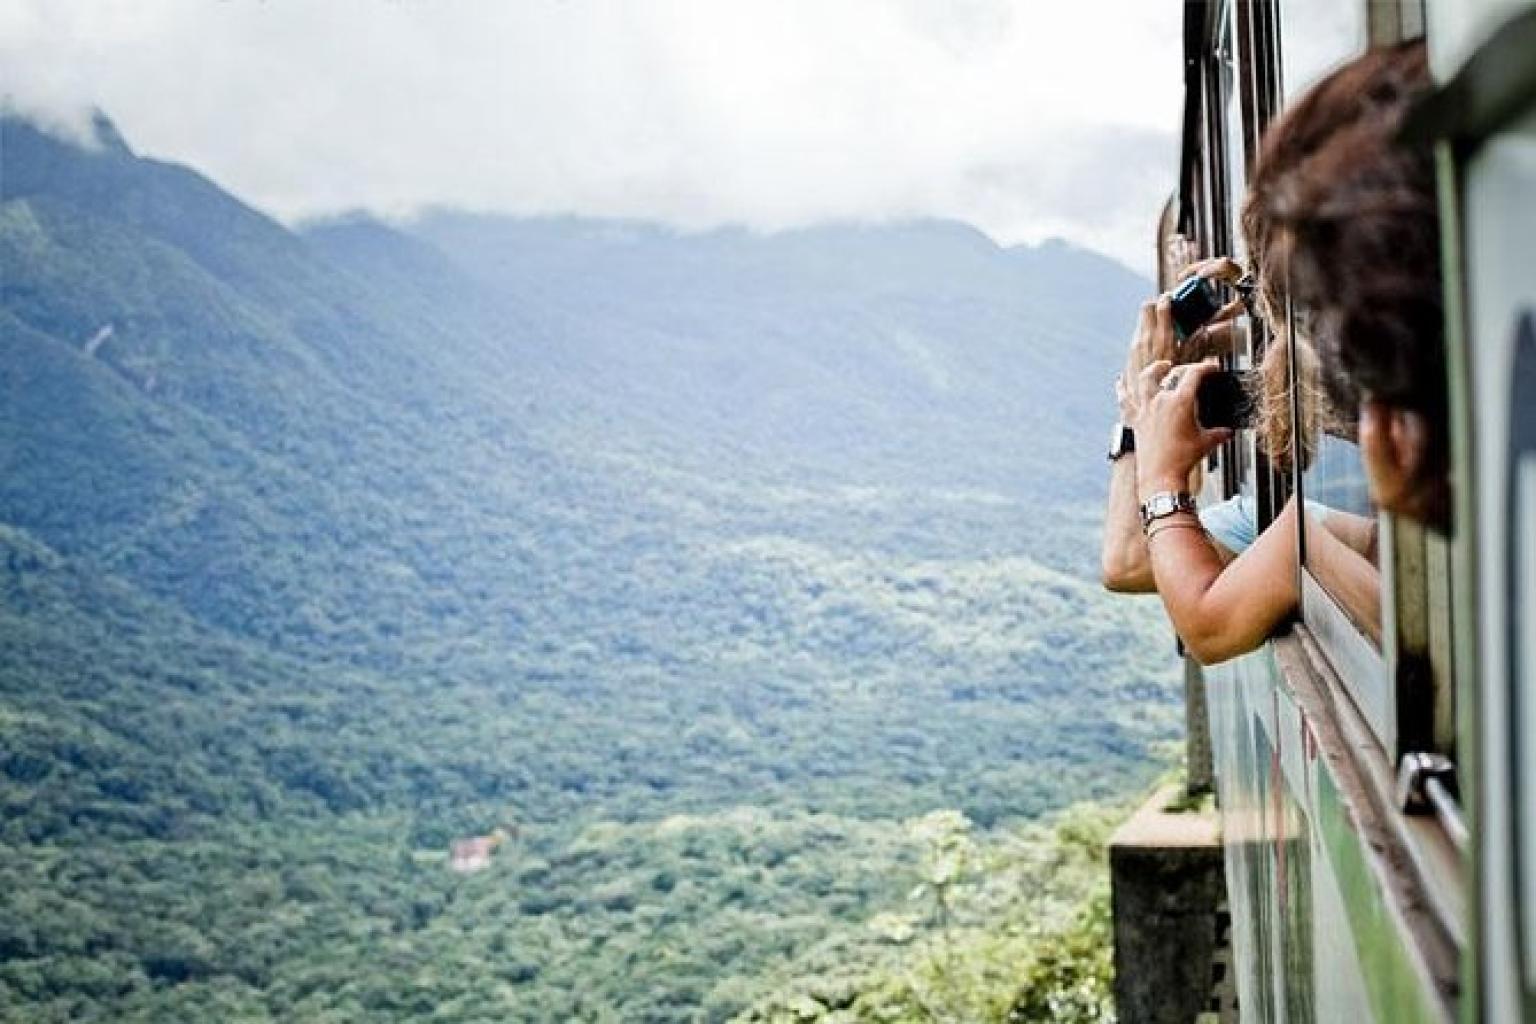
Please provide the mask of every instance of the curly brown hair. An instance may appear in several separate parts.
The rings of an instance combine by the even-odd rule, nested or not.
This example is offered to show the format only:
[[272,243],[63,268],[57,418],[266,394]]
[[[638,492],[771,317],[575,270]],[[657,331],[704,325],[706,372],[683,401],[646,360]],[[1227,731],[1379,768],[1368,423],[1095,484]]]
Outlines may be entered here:
[[1320,362],[1324,388],[1336,409],[1354,411],[1362,397],[1425,414],[1436,429],[1435,468],[1444,468],[1446,395],[1439,233],[1432,154],[1399,141],[1402,122],[1412,106],[1432,85],[1422,40],[1371,51],[1335,71],[1309,90],[1265,134],[1241,221],[1266,306],[1278,311],[1286,293],[1305,321]]

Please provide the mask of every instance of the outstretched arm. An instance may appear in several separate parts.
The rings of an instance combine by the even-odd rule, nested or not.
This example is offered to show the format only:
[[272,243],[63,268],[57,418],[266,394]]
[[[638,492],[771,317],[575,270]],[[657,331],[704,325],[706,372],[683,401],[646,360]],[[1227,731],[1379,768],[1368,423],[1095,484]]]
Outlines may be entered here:
[[[1157,520],[1148,530],[1149,561],[1158,592],[1172,623],[1192,655],[1204,664],[1223,661],[1257,647],[1297,605],[1297,586],[1293,568],[1297,514],[1293,501],[1248,550],[1227,565],[1193,513],[1182,512]],[[1209,451],[1230,437],[1230,430],[1202,430],[1195,419],[1196,393],[1200,379],[1217,368],[1209,363],[1181,368],[1170,386],[1164,387],[1173,368],[1166,362],[1151,363],[1137,383],[1141,409],[1136,428],[1142,461],[1138,478],[1138,496],[1143,502],[1158,492],[1183,490],[1191,468]]]
[[1219,663],[1256,648],[1299,605],[1294,560],[1297,527],[1295,505],[1292,501],[1247,550],[1225,566],[1208,536],[1198,529],[1166,528],[1156,531],[1149,547],[1157,588],[1172,623],[1192,655],[1203,664]]

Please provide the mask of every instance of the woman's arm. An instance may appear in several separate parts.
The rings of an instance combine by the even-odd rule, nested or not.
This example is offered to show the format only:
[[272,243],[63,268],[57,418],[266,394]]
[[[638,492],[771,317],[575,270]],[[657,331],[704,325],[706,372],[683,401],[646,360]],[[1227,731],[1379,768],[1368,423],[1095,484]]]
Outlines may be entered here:
[[[1201,529],[1179,526],[1155,526],[1148,547],[1157,589],[1172,623],[1191,654],[1204,665],[1221,662],[1256,648],[1293,612],[1299,601],[1295,571],[1296,513],[1293,500],[1248,549],[1225,566],[1213,542]],[[1192,514],[1179,514],[1178,520],[1199,522]]]
[[[1293,501],[1249,549],[1226,566],[1194,513],[1178,513],[1155,521],[1148,530],[1149,558],[1157,589],[1170,618],[1189,651],[1203,664],[1222,661],[1257,647],[1298,603],[1294,561],[1297,514]],[[1145,501],[1158,492],[1182,490],[1190,470],[1204,455],[1231,436],[1229,429],[1203,430],[1195,420],[1196,394],[1201,379],[1218,368],[1212,362],[1181,368],[1175,377],[1168,362],[1150,364],[1137,382],[1141,408],[1136,428],[1142,461],[1138,477],[1138,500]]]
[[1150,593],[1156,588],[1147,554],[1147,545],[1140,526],[1134,453],[1128,453],[1112,464],[1108,501],[1101,547],[1101,577],[1104,588],[1117,593]]
[[1375,559],[1376,520],[1331,510],[1322,521],[1322,529],[1316,529],[1317,517],[1309,516],[1307,559],[1310,572],[1347,612],[1357,627],[1379,645],[1381,640],[1381,577]]
[[[1148,551],[1148,543],[1141,526],[1134,454],[1128,454],[1114,464],[1110,482],[1110,494],[1101,549],[1101,581],[1105,588],[1115,593],[1138,594],[1154,593],[1157,588]],[[1223,566],[1234,560],[1238,555],[1208,532],[1207,537]]]
[[[1113,462],[1101,546],[1101,579],[1106,589],[1121,593],[1148,593],[1155,588],[1140,526],[1137,495],[1135,452],[1129,452]],[[1154,360],[1171,358],[1175,349],[1170,300],[1164,296],[1142,305],[1127,355],[1125,369],[1115,382],[1116,398],[1122,423],[1133,425],[1139,413],[1134,385],[1147,365]]]

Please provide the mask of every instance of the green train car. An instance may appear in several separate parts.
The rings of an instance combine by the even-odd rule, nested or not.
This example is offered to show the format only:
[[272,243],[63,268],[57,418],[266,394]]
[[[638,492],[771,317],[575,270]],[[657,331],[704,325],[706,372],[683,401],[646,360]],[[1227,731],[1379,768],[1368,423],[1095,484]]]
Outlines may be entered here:
[[[1425,36],[1438,88],[1408,127],[1436,147],[1442,210],[1456,525],[1449,538],[1373,509],[1354,444],[1324,432],[1302,470],[1273,465],[1245,431],[1210,459],[1204,481],[1206,500],[1244,494],[1267,522],[1293,494],[1377,524],[1376,555],[1365,578],[1301,534],[1294,564],[1304,600],[1296,622],[1253,654],[1204,670],[1240,1014],[1244,1022],[1536,1022],[1536,3],[1528,0],[1214,0],[1185,3],[1185,105],[1179,193],[1164,219],[1158,250],[1169,271],[1190,254],[1242,253],[1237,217],[1265,124],[1322,73],[1370,46]],[[1255,366],[1266,344],[1289,344],[1293,385],[1304,386],[1309,362],[1293,340],[1269,338],[1257,321],[1243,323],[1234,364]]]

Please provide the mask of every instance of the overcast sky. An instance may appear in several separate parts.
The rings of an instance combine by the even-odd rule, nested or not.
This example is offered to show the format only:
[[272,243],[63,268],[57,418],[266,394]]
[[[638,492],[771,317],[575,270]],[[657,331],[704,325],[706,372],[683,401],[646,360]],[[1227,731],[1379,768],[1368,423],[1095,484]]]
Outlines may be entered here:
[[1175,180],[1180,101],[1178,3],[1168,0],[492,0],[0,0],[0,87],[21,110],[66,119],[99,104],[141,153],[192,164],[252,203],[286,220],[361,207],[392,215],[435,203],[528,214],[556,213],[640,217],[693,228],[736,222],[768,230],[830,220],[936,216],[967,220],[1005,244],[1061,236],[1147,270],[1155,215]]

